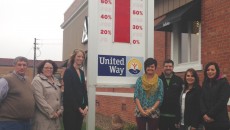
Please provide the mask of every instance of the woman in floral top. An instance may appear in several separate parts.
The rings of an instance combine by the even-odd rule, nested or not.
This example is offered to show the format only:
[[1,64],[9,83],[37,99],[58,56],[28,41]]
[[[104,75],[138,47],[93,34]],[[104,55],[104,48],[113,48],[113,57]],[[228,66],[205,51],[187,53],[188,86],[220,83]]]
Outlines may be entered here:
[[148,58],[144,63],[145,74],[137,79],[135,87],[134,100],[136,105],[135,112],[136,119],[138,130],[145,130],[146,128],[146,123],[148,123],[148,130],[157,130],[158,126],[158,120],[160,112],[159,110],[159,106],[162,102],[163,98],[163,83],[162,81],[155,72],[157,67],[157,62],[156,60],[152,58]]

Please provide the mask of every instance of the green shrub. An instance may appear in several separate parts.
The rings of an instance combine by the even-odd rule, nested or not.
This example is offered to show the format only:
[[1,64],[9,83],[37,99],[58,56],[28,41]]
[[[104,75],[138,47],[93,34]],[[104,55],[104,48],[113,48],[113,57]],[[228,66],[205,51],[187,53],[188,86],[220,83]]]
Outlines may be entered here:
[[124,130],[137,130],[137,126],[135,124],[127,123],[124,125]]

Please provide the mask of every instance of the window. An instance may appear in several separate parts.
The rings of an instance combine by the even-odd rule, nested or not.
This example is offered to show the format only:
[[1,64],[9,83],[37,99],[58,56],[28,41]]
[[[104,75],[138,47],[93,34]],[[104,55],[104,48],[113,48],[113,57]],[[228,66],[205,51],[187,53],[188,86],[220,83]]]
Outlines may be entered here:
[[172,55],[171,56],[175,63],[174,70],[176,72],[180,72],[185,71],[189,68],[193,68],[197,70],[201,70],[202,69],[201,62],[201,30],[200,21],[190,21],[184,22],[186,21],[181,21],[173,24],[172,40],[172,52],[171,50]]

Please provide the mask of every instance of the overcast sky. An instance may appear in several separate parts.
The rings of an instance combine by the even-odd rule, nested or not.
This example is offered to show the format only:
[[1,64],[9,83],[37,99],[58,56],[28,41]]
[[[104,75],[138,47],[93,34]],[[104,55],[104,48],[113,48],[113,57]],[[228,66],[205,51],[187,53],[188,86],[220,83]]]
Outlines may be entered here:
[[60,26],[63,22],[64,18],[64,13],[71,4],[72,4],[73,0],[0,0],[0,58],[14,58],[17,56],[24,56],[32,60],[34,56],[34,38],[38,38],[37,43],[38,43],[36,52],[38,60],[50,59],[60,61],[62,60],[62,43],[63,31]]

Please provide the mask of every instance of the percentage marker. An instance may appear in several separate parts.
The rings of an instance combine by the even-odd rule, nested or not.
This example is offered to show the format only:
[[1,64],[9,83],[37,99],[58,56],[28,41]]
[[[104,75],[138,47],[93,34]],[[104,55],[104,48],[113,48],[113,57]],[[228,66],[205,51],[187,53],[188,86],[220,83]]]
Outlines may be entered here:
[[138,40],[133,40],[133,44],[140,44],[140,41]]
[[101,16],[102,19],[112,19],[111,15],[107,15],[103,14]]
[[111,31],[109,30],[100,30],[100,34],[107,35],[111,35]]
[[133,25],[133,29],[138,30],[143,30],[142,26],[140,25]]
[[111,0],[101,0],[101,3],[106,4],[112,4]]
[[135,10],[133,10],[133,14],[136,15],[143,15],[143,11]]

